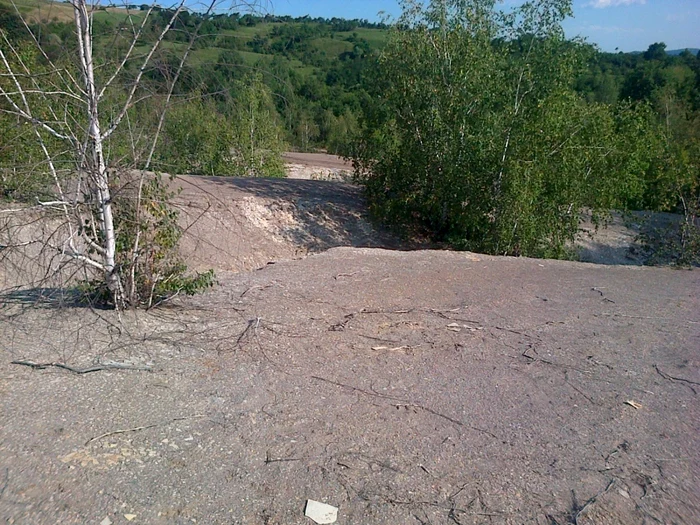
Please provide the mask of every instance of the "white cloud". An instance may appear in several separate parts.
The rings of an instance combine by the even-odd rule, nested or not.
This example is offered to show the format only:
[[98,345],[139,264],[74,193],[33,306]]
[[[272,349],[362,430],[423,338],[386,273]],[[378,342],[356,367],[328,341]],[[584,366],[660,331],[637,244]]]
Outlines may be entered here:
[[590,0],[592,1],[586,5],[588,6],[601,9],[603,8],[621,6],[627,6],[637,4],[645,4],[647,0]]

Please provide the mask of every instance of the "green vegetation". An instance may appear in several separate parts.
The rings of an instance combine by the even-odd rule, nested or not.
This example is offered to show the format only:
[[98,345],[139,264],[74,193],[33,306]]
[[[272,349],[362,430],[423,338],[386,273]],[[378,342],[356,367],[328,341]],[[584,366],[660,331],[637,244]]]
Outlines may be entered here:
[[[186,65],[187,70],[177,89],[180,97],[190,99],[198,95],[214,98],[216,111],[228,120],[235,114],[237,88],[235,82],[261,75],[262,81],[271,92],[275,113],[274,120],[282,126],[281,140],[292,147],[305,150],[330,147],[334,152],[344,152],[355,130],[347,127],[358,119],[359,109],[367,100],[367,90],[362,81],[363,73],[370,68],[387,38],[386,26],[361,20],[323,19],[259,16],[238,13],[213,15],[204,19],[200,14],[184,12],[179,16],[175,31],[168,33],[154,71],[149,76],[155,87],[167,81],[162,65],[173,64],[188,46],[189,39],[197,26],[201,25]],[[17,0],[42,37],[42,44],[52,59],[71,54],[76,45],[72,27],[72,11],[69,5],[41,0]],[[112,8],[97,11],[94,18],[95,52],[97,58],[109,63],[116,49],[123,51],[133,26],[140,24],[146,12],[140,5],[131,5],[128,10]],[[173,12],[164,8],[154,13],[136,49],[143,57]],[[0,19],[5,30],[10,32],[15,24],[19,33],[26,33],[12,7],[0,1]],[[193,165],[186,171],[197,172],[199,167]]]
[[[179,211],[169,204],[175,193],[167,188],[167,181],[159,176],[149,176],[145,174],[124,173],[114,179],[116,220],[117,263],[122,273],[127,304],[133,308],[141,307],[152,308],[180,294],[193,295],[212,287],[215,281],[215,276],[212,270],[190,275],[188,269],[178,252],[182,231],[178,223]],[[92,305],[103,306],[113,304],[112,294],[103,279],[90,279],[82,282],[79,286],[83,300]],[[86,222],[85,228],[96,226]]]
[[[572,10],[568,0],[527,3],[504,17],[491,0],[433,0],[425,9],[419,1],[402,1],[404,10],[379,61],[373,103],[365,107],[361,138],[354,161],[375,213],[387,221],[425,233],[457,248],[497,254],[565,258],[578,230],[581,210],[591,208],[597,221],[603,221],[609,209],[674,209],[681,202],[687,219],[679,233],[678,263],[697,262],[698,155],[697,144],[699,60],[690,54],[677,59],[667,57],[662,44],[652,45],[647,53],[633,60],[628,73],[616,77],[616,69],[584,43],[566,40],[559,24]],[[590,61],[605,64],[600,75],[588,69]]]
[[285,148],[282,138],[283,132],[278,120],[271,94],[259,75],[232,81],[236,101],[231,114],[223,114],[218,111],[215,103],[211,98],[199,97],[172,108],[167,115],[163,140],[158,143],[156,167],[171,173],[187,173],[205,175],[229,175],[247,177],[284,177],[284,170],[281,155]]
[[[571,12],[569,0],[535,0],[507,16],[490,0],[433,0],[427,8],[420,2],[404,0],[404,15],[391,27],[359,20],[216,14],[181,13],[146,74],[148,105],[128,113],[135,133],[116,133],[107,145],[111,159],[128,159],[133,166],[199,174],[281,176],[280,152],[287,146],[304,151],[323,149],[353,158],[373,209],[380,218],[459,248],[502,254],[566,257],[583,208],[593,208],[596,220],[604,222],[610,209],[640,209],[682,212],[686,219],[682,227],[666,236],[665,250],[681,264],[698,264],[698,213],[700,193],[700,59],[689,51],[670,57],[662,43],[653,43],[645,53],[601,53],[585,42],[565,40],[559,24]],[[32,165],[31,127],[0,116],[2,189],[4,197],[20,198],[35,194],[38,177],[18,175],[17,165]],[[135,5],[128,10],[112,8],[95,13],[95,56],[102,66],[113,66],[115,53],[128,45],[129,28],[144,19],[145,9]],[[64,12],[66,5],[36,0],[21,0],[21,10],[35,23],[42,19],[41,42],[51,60],[65,60],[76,44],[69,18],[47,14]],[[143,55],[174,12],[164,8],[155,11],[136,47]],[[23,27],[0,0],[0,22],[10,41],[21,38]],[[171,99],[168,84],[194,33],[196,37]],[[158,127],[158,113],[169,107],[153,157],[145,144]],[[121,81],[126,85],[139,68],[138,60],[128,63]],[[43,58],[32,57],[39,67]]]

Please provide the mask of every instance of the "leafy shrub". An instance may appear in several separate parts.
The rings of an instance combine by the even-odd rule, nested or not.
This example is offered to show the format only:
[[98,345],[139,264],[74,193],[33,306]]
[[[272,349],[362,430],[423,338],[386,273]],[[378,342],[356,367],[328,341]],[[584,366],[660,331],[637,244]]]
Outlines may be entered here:
[[577,234],[581,208],[590,206],[598,219],[611,207],[621,207],[644,194],[644,179],[653,159],[649,113],[645,106],[589,104],[573,90],[574,82],[585,66],[590,49],[575,41],[565,41],[560,23],[571,11],[570,0],[537,1],[524,4],[509,16],[497,11],[492,0],[432,0],[427,7],[413,0],[403,2],[404,11],[380,60],[376,102],[365,108],[363,132],[354,155],[357,179],[364,185],[374,212],[387,221],[419,229],[458,248],[504,255],[569,257],[568,247]]
[[689,139],[667,144],[666,154],[663,158],[663,169],[660,175],[665,183],[658,188],[655,198],[662,206],[678,213],[681,219],[663,228],[645,233],[639,239],[649,256],[648,263],[653,264],[670,262],[680,267],[696,266],[700,265],[700,139]]
[[[177,249],[182,233],[178,221],[179,211],[168,203],[175,195],[161,176],[130,172],[115,178],[114,194],[117,253],[117,262],[128,306],[151,308],[179,294],[193,295],[212,287],[215,281],[214,270],[188,275],[186,266]],[[105,278],[83,282],[80,287],[85,297],[93,305],[108,305],[112,299],[112,293],[107,289]],[[93,227],[88,220],[84,227]]]
[[233,83],[234,98],[231,103],[233,107],[229,114],[221,113],[213,101],[199,97],[172,108],[167,116],[162,140],[158,147],[158,169],[172,173],[185,173],[203,175],[262,177],[284,177],[284,167],[281,156],[285,148],[277,115],[269,90],[258,76]]
[[239,176],[258,177],[285,177],[285,172],[281,155],[285,149],[282,130],[269,88],[263,82],[261,76],[257,75],[235,83],[236,94],[231,122],[231,130],[232,174]]
[[201,98],[197,98],[172,108],[166,117],[163,136],[158,148],[158,168],[171,173],[184,173],[206,175],[228,175],[233,173],[228,162],[228,150],[232,140],[229,122],[217,112],[214,104]]

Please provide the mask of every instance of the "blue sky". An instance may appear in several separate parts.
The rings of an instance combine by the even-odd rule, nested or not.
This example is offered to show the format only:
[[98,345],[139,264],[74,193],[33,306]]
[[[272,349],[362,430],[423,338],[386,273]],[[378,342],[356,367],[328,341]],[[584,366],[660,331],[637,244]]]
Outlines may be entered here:
[[[566,21],[564,26],[569,37],[578,35],[586,37],[589,42],[598,44],[603,51],[643,51],[652,43],[661,41],[666,43],[669,49],[700,48],[700,0],[574,0],[575,18]],[[352,18],[364,18],[378,21],[378,11],[384,11],[392,15],[399,14],[398,2],[394,0],[271,0],[273,14],[299,16],[307,14],[312,16]],[[505,4],[518,2],[516,0],[507,0]]]

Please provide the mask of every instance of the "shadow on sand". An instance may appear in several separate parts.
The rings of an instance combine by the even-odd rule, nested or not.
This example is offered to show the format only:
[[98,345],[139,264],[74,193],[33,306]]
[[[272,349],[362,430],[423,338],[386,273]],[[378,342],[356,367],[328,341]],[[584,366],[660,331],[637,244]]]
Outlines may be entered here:
[[0,308],[7,306],[16,306],[51,309],[70,308],[106,309],[106,307],[97,305],[90,302],[88,297],[80,290],[76,288],[34,287],[32,288],[18,288],[0,293]]

